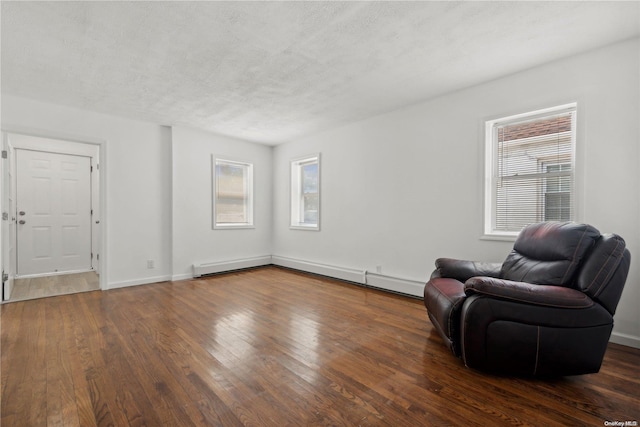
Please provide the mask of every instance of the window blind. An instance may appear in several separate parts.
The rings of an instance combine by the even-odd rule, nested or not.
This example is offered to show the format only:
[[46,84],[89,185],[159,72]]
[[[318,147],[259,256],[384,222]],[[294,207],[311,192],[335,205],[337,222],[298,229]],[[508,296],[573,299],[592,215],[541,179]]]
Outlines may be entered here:
[[505,122],[495,122],[493,132],[495,152],[497,156],[494,180],[494,230],[501,232],[519,231],[525,226],[535,222],[552,220],[565,221],[574,219],[573,198],[575,115],[575,108],[560,112]]

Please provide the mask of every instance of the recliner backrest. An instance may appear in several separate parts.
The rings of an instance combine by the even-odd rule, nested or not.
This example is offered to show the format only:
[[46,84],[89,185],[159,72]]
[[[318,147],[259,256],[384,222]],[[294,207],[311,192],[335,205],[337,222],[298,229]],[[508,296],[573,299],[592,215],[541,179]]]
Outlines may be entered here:
[[574,287],[583,292],[606,308],[612,315],[614,314],[622,292],[630,266],[630,254],[626,247],[625,241],[620,236],[613,234],[605,234],[598,239],[594,247],[585,258],[583,265],[578,273]]
[[501,275],[503,279],[537,284],[571,286],[578,267],[600,237],[600,232],[590,225],[571,222],[544,222],[530,225],[524,228],[518,236],[512,250],[502,265]]

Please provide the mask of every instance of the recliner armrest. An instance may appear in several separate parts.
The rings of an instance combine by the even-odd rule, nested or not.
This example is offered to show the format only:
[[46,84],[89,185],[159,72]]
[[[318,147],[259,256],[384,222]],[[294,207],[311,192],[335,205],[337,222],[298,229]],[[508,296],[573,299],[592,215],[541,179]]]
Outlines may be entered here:
[[500,272],[503,264],[499,263],[479,262],[446,258],[439,258],[435,261],[436,269],[431,277],[442,277],[455,279],[464,282],[470,278],[476,276],[500,277]]
[[591,307],[595,304],[587,295],[577,290],[564,287],[549,285],[540,285],[494,278],[492,277],[472,277],[466,281],[464,287],[466,295],[480,294],[496,298],[509,300],[522,303],[543,306],[561,308],[574,308],[578,309]]

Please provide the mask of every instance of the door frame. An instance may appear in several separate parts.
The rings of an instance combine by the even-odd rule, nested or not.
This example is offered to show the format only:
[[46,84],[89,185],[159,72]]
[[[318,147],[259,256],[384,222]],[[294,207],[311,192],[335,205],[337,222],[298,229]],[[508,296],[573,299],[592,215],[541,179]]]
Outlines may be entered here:
[[16,237],[16,219],[12,212],[14,212],[15,197],[12,184],[13,165],[11,163],[14,157],[12,150],[8,143],[8,137],[4,132],[1,136],[2,140],[1,148],[2,152],[2,157],[0,160],[0,173],[2,177],[0,188],[0,210],[2,214],[0,230],[0,269],[2,276],[0,283],[2,286],[1,290],[0,301],[9,300],[11,295],[15,278],[13,267],[15,265],[15,253],[16,249],[15,245]]
[[[106,224],[103,213],[106,212],[106,168],[104,159],[106,159],[106,141],[48,132],[2,127],[2,137],[8,147],[11,159],[3,159],[3,180],[15,177],[16,160],[15,162],[16,149],[22,149],[63,154],[79,155],[89,157],[92,168],[91,178],[92,194],[91,200],[93,215],[91,220],[92,250],[94,256],[92,260],[92,267],[99,276],[100,289],[106,289],[108,281],[106,275]],[[5,265],[7,261],[5,256],[0,257],[2,268],[8,275],[10,280],[14,279],[17,271],[17,253],[15,259],[9,261],[9,265]],[[3,195],[0,199],[2,212],[8,212],[9,207],[5,206],[7,197]],[[14,230],[17,216],[16,212],[9,212],[9,219],[14,221]],[[16,182],[10,182],[12,195],[15,201]],[[16,248],[17,233],[13,233],[13,244]],[[3,283],[2,302],[6,302],[4,292],[5,288]],[[14,203],[13,210],[17,208]]]

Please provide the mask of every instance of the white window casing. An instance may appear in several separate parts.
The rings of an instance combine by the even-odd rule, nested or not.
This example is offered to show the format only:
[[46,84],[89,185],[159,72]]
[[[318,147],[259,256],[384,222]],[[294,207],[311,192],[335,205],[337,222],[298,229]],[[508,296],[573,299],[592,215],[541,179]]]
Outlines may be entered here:
[[222,229],[254,228],[253,217],[253,164],[213,157],[213,229]]
[[531,223],[550,220],[565,221],[575,220],[575,187],[576,103],[560,106],[502,118],[485,122],[485,208],[484,235],[488,238],[514,238],[524,226]]
[[321,203],[320,190],[320,154],[316,154],[291,160],[290,165],[290,228],[295,229],[320,231],[320,207]]

